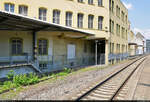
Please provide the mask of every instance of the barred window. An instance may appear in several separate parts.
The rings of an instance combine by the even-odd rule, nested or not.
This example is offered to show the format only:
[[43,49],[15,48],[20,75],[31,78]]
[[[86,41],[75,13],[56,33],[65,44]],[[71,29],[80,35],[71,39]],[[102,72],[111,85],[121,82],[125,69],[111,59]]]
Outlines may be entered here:
[[5,4],[5,11],[12,12],[14,12],[14,4],[6,3]]
[[28,7],[26,6],[21,5],[20,7],[19,5],[19,14],[26,16],[27,16],[28,11]]
[[53,23],[59,24],[60,22],[60,11],[56,10],[54,10],[53,13]]
[[39,8],[39,19],[45,21],[46,21],[47,10],[43,8]]
[[22,54],[23,46],[23,44],[22,39],[18,38],[13,38],[15,39],[11,39],[11,54],[14,55],[18,55]]
[[94,16],[93,15],[89,15],[88,18],[88,28],[93,28],[93,22]]
[[103,18],[104,17],[100,16],[98,18],[98,29],[101,30],[102,30],[103,26]]
[[93,0],[88,0],[88,4],[93,4]]
[[98,6],[103,6],[103,0],[98,0]]
[[78,20],[77,25],[78,23],[78,28],[83,28],[83,14],[78,14]]
[[38,54],[40,55],[44,55],[48,54],[48,41],[44,39],[40,39],[38,42]]
[[67,26],[71,27],[72,25],[72,13],[70,12],[66,12],[66,26]]

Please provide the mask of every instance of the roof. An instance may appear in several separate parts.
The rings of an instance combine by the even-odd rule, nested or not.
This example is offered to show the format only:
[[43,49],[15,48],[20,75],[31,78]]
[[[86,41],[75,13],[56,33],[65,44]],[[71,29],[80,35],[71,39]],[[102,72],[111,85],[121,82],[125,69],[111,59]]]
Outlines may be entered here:
[[44,21],[37,19],[25,16],[18,14],[13,13],[4,11],[0,11],[0,30],[13,30],[17,31],[15,30],[28,31],[71,31],[85,34],[90,35],[95,35],[91,32],[89,32],[82,30],[77,29],[70,27],[64,26],[59,24],[49,23],[51,22]]

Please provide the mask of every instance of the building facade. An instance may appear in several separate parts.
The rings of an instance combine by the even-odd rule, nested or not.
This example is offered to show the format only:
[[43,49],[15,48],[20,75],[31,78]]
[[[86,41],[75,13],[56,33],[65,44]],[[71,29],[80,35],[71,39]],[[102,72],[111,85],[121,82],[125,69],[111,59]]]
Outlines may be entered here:
[[142,34],[138,32],[136,35],[137,48],[136,53],[138,55],[144,54],[146,50],[145,51],[146,46],[146,42],[145,38]]
[[[14,30],[8,29],[9,30],[4,29],[0,30],[1,37],[0,40],[0,47],[3,48],[0,52],[0,57],[1,65],[8,63],[11,60],[3,60],[6,59],[13,59],[13,62],[17,63],[19,58],[23,58],[24,54],[29,56],[28,58],[32,60],[35,59],[34,63],[37,63],[37,66],[41,72],[46,72],[59,70],[63,67],[75,67],[83,65],[107,65],[112,61],[118,61],[123,59],[127,57],[128,41],[128,12],[120,0],[45,0],[47,1],[39,0],[0,0],[0,10],[13,13],[26,18],[32,18],[35,20],[40,21],[44,23],[49,23],[62,26],[69,29],[71,28],[77,31],[82,31],[87,32],[92,34],[92,36],[88,36],[71,30],[58,30],[57,27],[49,31],[43,31],[47,26],[40,28],[35,29],[31,31]],[[7,28],[10,27],[23,28],[24,25],[9,25],[7,22]],[[6,21],[8,20],[4,18]],[[13,20],[11,23],[13,24]]]
[[150,52],[150,40],[148,38],[146,41],[146,53],[149,54]]
[[137,46],[136,37],[132,30],[130,30],[130,32],[128,36],[128,45],[129,55],[131,56],[135,56],[136,54]]
[[127,57],[128,56],[127,51],[128,53],[128,36],[129,28],[128,15],[128,11],[127,9],[120,0],[109,0],[110,4],[109,2],[109,12],[110,16],[109,17],[110,21],[109,19],[110,37],[109,42],[110,48],[110,52],[109,50],[110,54],[110,63],[114,63],[118,62],[123,59]]

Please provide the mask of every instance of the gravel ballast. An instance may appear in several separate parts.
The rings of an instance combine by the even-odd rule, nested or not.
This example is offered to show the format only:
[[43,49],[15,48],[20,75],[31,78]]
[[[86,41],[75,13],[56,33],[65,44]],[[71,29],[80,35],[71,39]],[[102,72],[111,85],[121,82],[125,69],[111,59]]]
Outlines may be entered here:
[[[95,70],[90,70],[85,72],[81,72],[73,74],[70,74],[63,79],[59,78],[51,83],[49,80],[42,82],[38,84],[25,87],[24,91],[22,91],[13,99],[26,100],[67,100],[69,99],[81,91],[92,85],[92,83],[94,83],[99,80],[100,80],[111,73],[112,73],[120,69],[124,66],[125,66],[132,61],[126,61],[120,64],[111,66],[101,69],[99,68]],[[101,67],[99,66],[92,66],[95,67]]]

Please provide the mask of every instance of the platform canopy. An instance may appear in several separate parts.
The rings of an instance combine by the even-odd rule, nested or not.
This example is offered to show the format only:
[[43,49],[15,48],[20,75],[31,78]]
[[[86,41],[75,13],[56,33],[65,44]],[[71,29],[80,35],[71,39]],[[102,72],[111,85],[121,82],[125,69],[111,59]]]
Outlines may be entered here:
[[94,34],[92,32],[88,32],[83,30],[76,29],[71,27],[64,26],[59,24],[49,23],[51,22],[43,21],[38,19],[27,17],[28,16],[23,16],[19,14],[12,13],[4,11],[0,11],[0,30],[5,30],[18,31],[16,30],[23,31],[36,31],[34,32],[39,31],[67,31],[76,32],[84,34],[93,36]]

